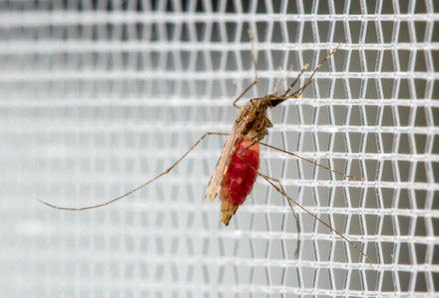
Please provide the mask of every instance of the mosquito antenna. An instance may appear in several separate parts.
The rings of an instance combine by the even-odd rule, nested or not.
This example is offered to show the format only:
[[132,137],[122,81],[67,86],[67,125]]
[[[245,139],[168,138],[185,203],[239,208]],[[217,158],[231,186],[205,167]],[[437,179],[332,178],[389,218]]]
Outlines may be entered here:
[[[290,98],[294,97],[293,96],[289,97],[290,96],[286,97],[285,95],[290,89],[291,91],[292,86],[294,86],[299,79],[303,73],[307,68],[309,65],[310,64],[306,64],[292,84],[290,86],[287,91],[282,94],[282,96],[277,96],[273,98],[270,98],[270,103],[271,107],[274,107],[278,105],[286,100]],[[295,99],[297,97],[295,96],[294,96]]]
[[318,70],[330,57],[332,55],[337,51],[340,46],[341,46],[342,42],[340,42],[336,48],[320,62],[321,63],[317,66],[308,80],[305,84],[304,86],[300,87],[300,88],[290,95],[287,97],[296,97],[296,98],[300,97],[306,88],[311,82],[314,76]]
[[279,66],[280,74],[280,75],[278,79],[277,80],[274,90],[272,94],[276,96],[276,98],[279,91],[282,86],[282,85],[287,79],[292,71],[293,67],[291,64],[289,72],[287,74],[283,79],[282,76],[281,69]]
[[306,64],[303,68],[300,73],[296,78],[290,85],[289,88],[279,97],[285,97],[288,93],[294,86],[297,82],[303,73],[309,66],[309,64]]

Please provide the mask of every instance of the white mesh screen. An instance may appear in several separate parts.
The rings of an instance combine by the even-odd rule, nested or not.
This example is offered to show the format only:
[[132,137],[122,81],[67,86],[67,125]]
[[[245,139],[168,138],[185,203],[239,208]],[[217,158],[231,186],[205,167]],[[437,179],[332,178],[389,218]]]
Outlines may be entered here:
[[[438,99],[439,9],[434,0],[416,1],[220,1],[134,0],[10,1],[0,0],[0,290],[0,297],[172,297],[433,296],[439,285],[439,188],[437,183],[439,167]],[[293,65],[290,82],[307,62],[311,64],[304,77],[341,41],[343,45],[321,69],[302,97],[282,104],[268,113],[274,125],[265,142],[348,174],[367,178],[366,182],[345,179],[278,151],[262,149],[262,172],[281,180],[289,195],[358,245],[371,258],[375,272],[353,247],[296,207],[302,232],[299,257],[293,258],[298,237],[294,218],[285,199],[261,178],[226,229],[219,221],[219,202],[203,202],[204,192],[226,138],[210,136],[168,175],[123,200],[103,208],[80,212],[57,211],[37,202],[37,198],[59,206],[80,207],[102,203],[135,188],[166,169],[189,149],[205,132],[229,132],[236,112],[231,102],[254,79],[247,28],[254,31],[260,82],[241,102],[271,92],[277,79]]]

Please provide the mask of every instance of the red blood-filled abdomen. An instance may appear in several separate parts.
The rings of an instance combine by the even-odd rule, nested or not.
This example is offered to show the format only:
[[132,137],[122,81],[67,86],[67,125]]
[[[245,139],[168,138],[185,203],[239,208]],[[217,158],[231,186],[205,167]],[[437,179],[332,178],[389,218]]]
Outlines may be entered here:
[[[238,143],[234,153],[229,164],[229,167],[221,184],[220,199],[231,203],[237,207],[242,204],[252,189],[258,175],[256,170],[259,168],[259,144],[257,143],[249,148],[248,147],[254,142],[250,138],[244,137],[242,141]],[[247,148],[248,149],[241,154],[242,159],[237,155]],[[248,162],[248,164],[242,160],[243,159]]]

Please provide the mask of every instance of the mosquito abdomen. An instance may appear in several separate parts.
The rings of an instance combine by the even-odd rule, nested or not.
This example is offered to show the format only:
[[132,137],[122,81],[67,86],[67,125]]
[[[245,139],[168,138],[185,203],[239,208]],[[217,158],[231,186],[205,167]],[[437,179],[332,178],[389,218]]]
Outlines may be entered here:
[[[250,137],[244,137],[236,146],[235,152],[232,157],[227,171],[222,182],[220,191],[221,207],[222,216],[221,217],[221,221],[227,226],[231,218],[235,213],[238,208],[245,200],[248,195],[251,191],[258,175],[257,170],[259,167],[259,144],[254,142]],[[242,152],[241,156],[238,155]]]

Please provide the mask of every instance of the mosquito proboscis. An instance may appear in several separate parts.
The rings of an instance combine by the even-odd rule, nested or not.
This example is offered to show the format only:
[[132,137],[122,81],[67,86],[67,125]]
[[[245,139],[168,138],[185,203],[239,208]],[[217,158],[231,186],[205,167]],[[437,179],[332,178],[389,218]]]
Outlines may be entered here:
[[248,30],[251,47],[251,54],[254,71],[255,79],[234,101],[233,106],[239,110],[229,134],[212,132],[205,133],[187,152],[170,167],[162,173],[142,185],[119,197],[101,204],[79,208],[73,208],[59,207],[40,200],[40,202],[50,207],[61,210],[81,211],[105,206],[121,199],[135,192],[167,174],[182,160],[207,136],[216,135],[228,136],[217,164],[206,189],[205,200],[213,201],[219,193],[221,204],[221,221],[227,226],[232,217],[251,191],[256,180],[259,175],[278,191],[287,201],[295,218],[298,232],[298,241],[295,256],[297,256],[300,244],[300,229],[297,216],[291,202],[309,214],[359,251],[362,256],[366,258],[370,266],[374,269],[368,256],[357,246],[336,230],[288,196],[280,180],[269,177],[259,172],[259,145],[291,155],[344,177],[359,180],[365,179],[347,175],[292,153],[261,142],[268,133],[268,128],[273,126],[266,114],[267,108],[272,108],[289,99],[299,98],[310,83],[318,70],[338,49],[341,43],[328,55],[321,62],[314,70],[309,78],[303,86],[292,92],[291,91],[303,73],[307,69],[308,64],[303,68],[297,77],[282,94],[278,95],[280,89],[288,76],[278,80],[273,93],[260,98],[252,98],[240,108],[237,103],[258,81],[256,62],[254,51],[252,31]]

